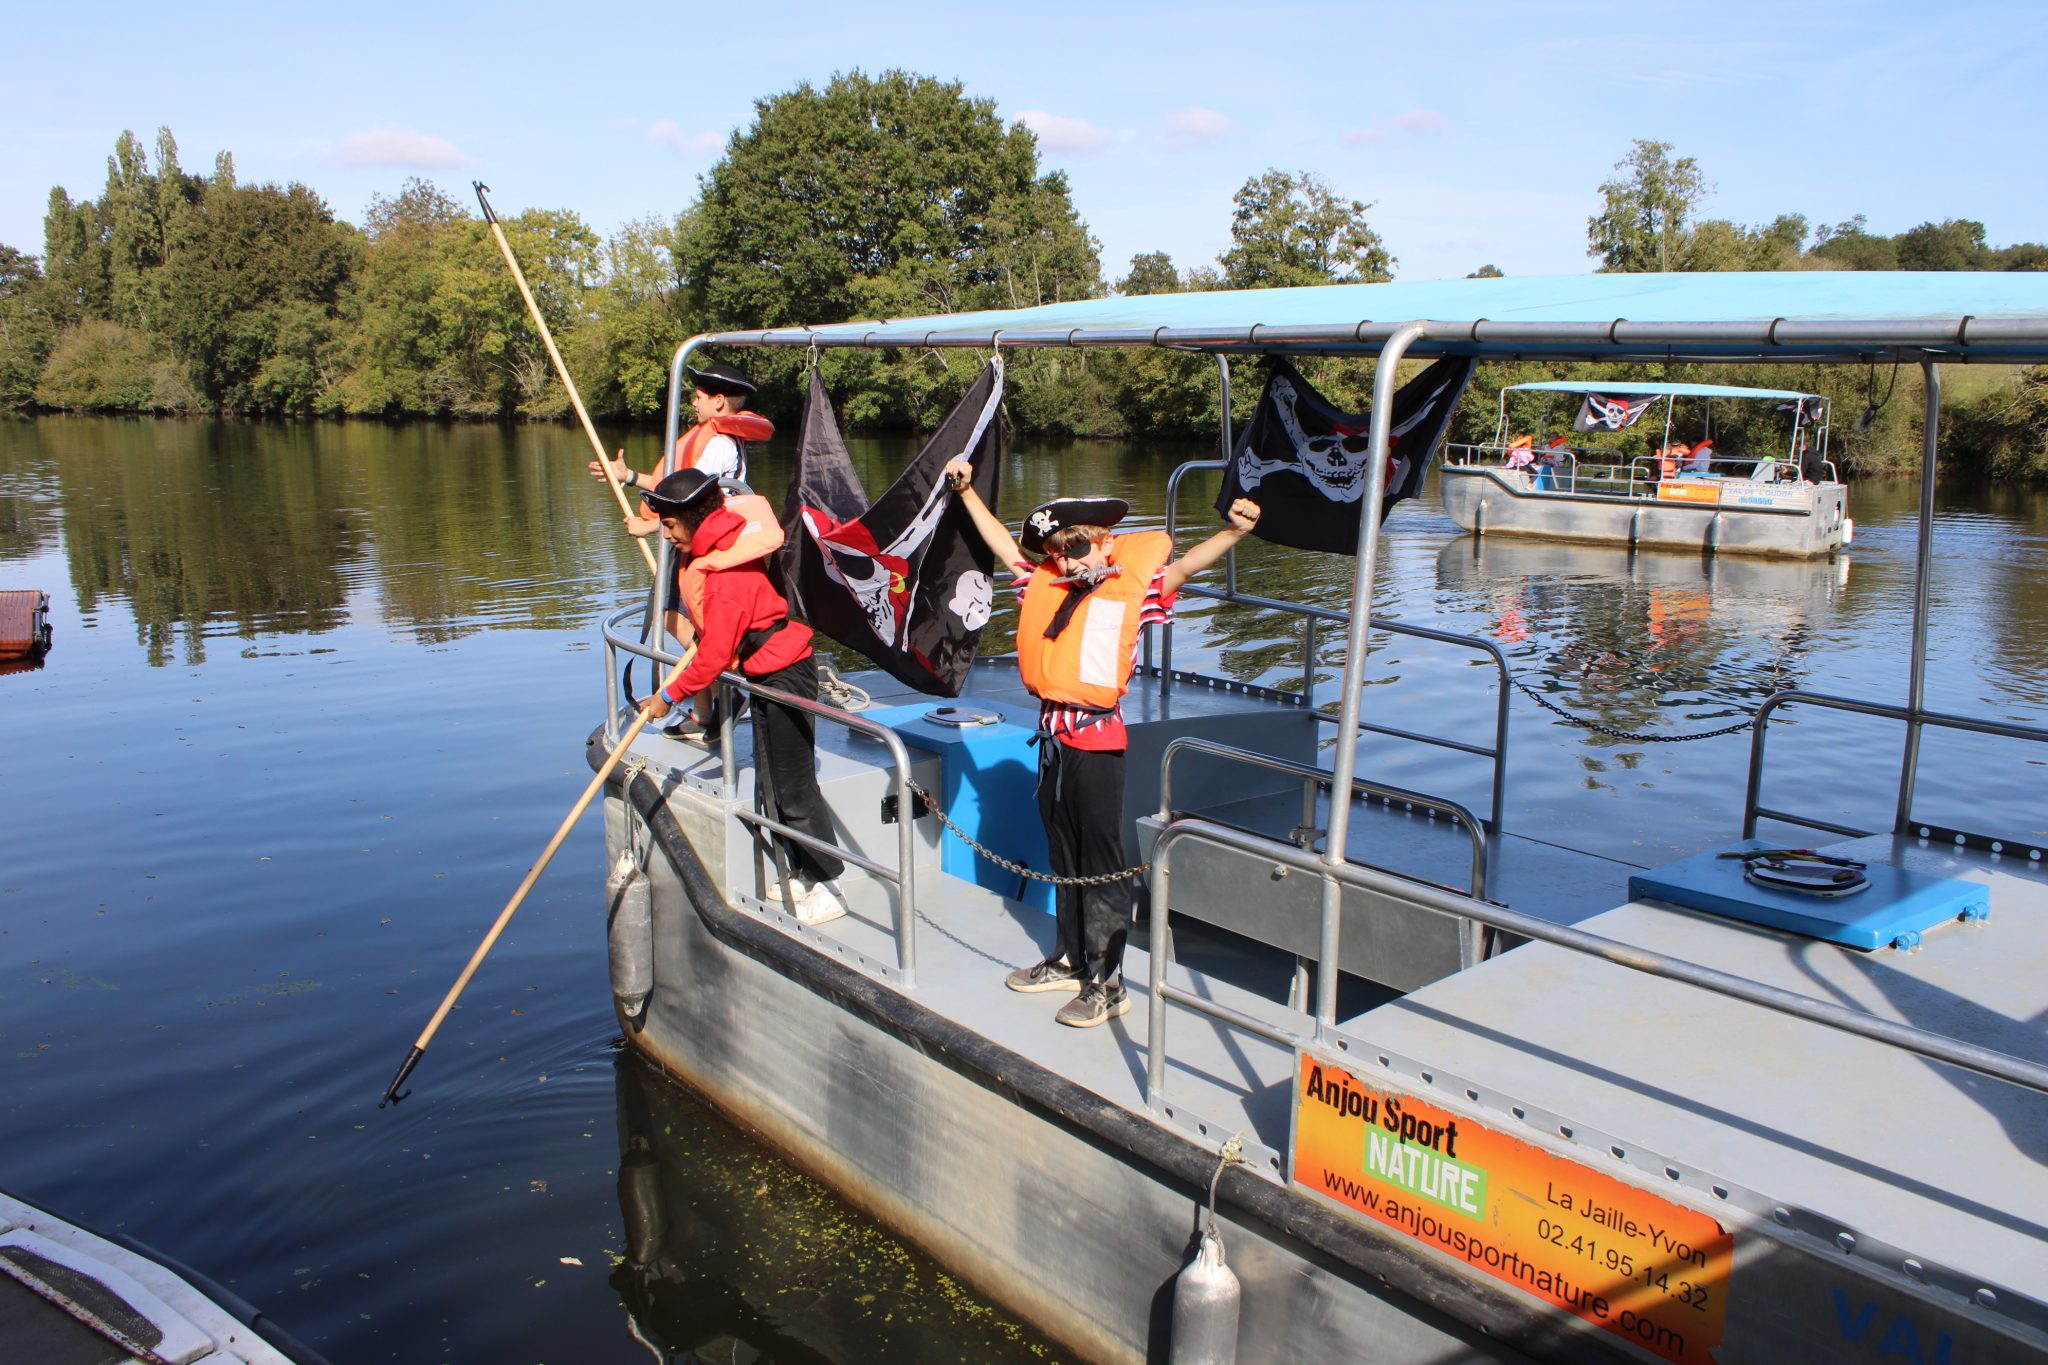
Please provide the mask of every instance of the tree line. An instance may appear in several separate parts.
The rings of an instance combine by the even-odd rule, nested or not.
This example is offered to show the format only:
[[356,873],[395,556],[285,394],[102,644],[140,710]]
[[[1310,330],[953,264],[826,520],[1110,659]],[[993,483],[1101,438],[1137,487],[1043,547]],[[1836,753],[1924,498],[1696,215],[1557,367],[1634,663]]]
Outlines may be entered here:
[[[1234,195],[1229,247],[1215,260],[1182,268],[1161,251],[1138,255],[1111,281],[1062,174],[1040,166],[1036,137],[954,83],[894,71],[872,77],[855,72],[762,99],[680,214],[637,220],[604,237],[571,211],[531,209],[503,223],[591,410],[612,419],[649,420],[662,409],[668,356],[695,331],[1024,306],[1105,295],[1387,280],[1398,264],[1368,220],[1370,204],[1339,195],[1314,173],[1270,169],[1248,178]],[[0,244],[0,407],[171,413],[555,419],[568,405],[482,220],[440,186],[412,179],[349,224],[306,185],[242,184],[227,152],[203,175],[184,170],[168,128],[148,150],[132,132],[118,139],[98,199],[51,190],[40,259]],[[1884,237],[1859,218],[1815,230],[1797,213],[1754,227],[1699,215],[1710,188],[1695,161],[1646,140],[1618,164],[1588,225],[1589,252],[1604,270],[2048,269],[2048,246],[1988,246],[1983,224],[1950,218]],[[1019,430],[1049,434],[1206,436],[1218,421],[1213,365],[1203,357],[1132,351],[1025,354],[1012,367],[1009,416]],[[972,358],[935,352],[830,353],[825,376],[857,427],[920,426],[934,419],[971,378]],[[1995,476],[2048,473],[2048,403],[2038,371],[1995,385],[1971,399],[1965,456]],[[1911,461],[1912,401],[1844,438],[1848,465],[1865,472]],[[752,354],[770,411],[793,411],[799,355]],[[1311,374],[1338,402],[1364,401],[1370,364],[1330,360]],[[1813,378],[1822,392],[1861,393],[1868,376],[1837,370]],[[1530,378],[1530,367],[1490,366],[1476,384]],[[1248,408],[1258,386],[1241,382],[1237,400]]]

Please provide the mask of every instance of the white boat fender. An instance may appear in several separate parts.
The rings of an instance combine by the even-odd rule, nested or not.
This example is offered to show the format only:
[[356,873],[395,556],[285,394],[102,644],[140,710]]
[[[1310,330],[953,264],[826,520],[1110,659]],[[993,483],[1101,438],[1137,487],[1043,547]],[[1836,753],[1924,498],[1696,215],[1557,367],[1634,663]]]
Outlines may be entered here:
[[1846,546],[1853,544],[1855,526],[1853,518],[1844,517],[1842,524],[1842,530],[1841,545]]
[[651,991],[653,980],[653,940],[650,883],[630,848],[621,851],[608,876],[608,942],[612,991],[623,1014],[637,1018]]
[[1169,1365],[1234,1365],[1241,1304],[1241,1283],[1225,1263],[1224,1250],[1215,1214],[1216,1193],[1224,1167],[1242,1159],[1242,1134],[1236,1134],[1223,1146],[1211,1184],[1206,1222],[1193,1260],[1180,1271],[1175,1280],[1169,1351]]
[[632,1136],[622,1157],[618,1174],[618,1187],[620,1206],[624,1217],[627,1260],[635,1266],[650,1266],[661,1256],[666,1238],[666,1223],[660,1185],[660,1170],[657,1155],[646,1139],[636,1134]]
[[1234,1365],[1242,1289],[1237,1277],[1224,1262],[1223,1244],[1215,1228],[1204,1229],[1194,1258],[1175,1279],[1169,1359],[1172,1365]]

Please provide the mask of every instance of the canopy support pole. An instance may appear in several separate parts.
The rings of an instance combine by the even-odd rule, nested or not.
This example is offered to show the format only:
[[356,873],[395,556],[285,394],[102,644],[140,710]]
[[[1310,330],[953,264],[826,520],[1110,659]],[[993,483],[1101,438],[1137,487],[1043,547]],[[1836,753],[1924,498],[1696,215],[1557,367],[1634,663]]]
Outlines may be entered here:
[[[1377,550],[1391,448],[1391,419],[1401,360],[1411,344],[1426,334],[1426,324],[1414,321],[1395,330],[1382,347],[1376,363],[1365,496],[1361,507],[1350,624],[1343,675],[1344,689],[1337,732],[1327,836],[1322,862],[1333,869],[1344,865],[1362,700],[1363,672],[1369,637]],[[1321,937],[1316,974],[1318,1031],[1334,1028],[1336,1020],[1342,884],[1332,875],[1322,880]]]
[[1938,363],[1923,361],[1924,399],[1922,465],[1916,555],[1916,573],[1907,711],[1908,716],[1894,827],[1896,833],[1905,834],[1911,824],[1923,727],[1920,720],[1925,703],[1933,529],[1941,387]]

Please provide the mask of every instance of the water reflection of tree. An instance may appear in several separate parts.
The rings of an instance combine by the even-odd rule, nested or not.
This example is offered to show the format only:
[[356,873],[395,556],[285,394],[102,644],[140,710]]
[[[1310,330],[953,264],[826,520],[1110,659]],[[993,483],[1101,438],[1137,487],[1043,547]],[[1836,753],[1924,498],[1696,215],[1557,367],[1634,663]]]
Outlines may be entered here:
[[82,611],[94,611],[102,597],[119,596],[131,602],[138,636],[152,665],[165,664],[180,637],[186,663],[204,661],[206,635],[223,623],[247,640],[269,633],[320,633],[343,624],[349,583],[342,566],[359,557],[368,530],[348,471],[309,456],[313,435],[307,427],[176,421],[82,419],[44,419],[44,445],[57,459],[62,490],[66,557]]
[[51,547],[58,538],[57,487],[55,465],[36,448],[33,424],[21,421],[0,422],[0,561],[25,560]]
[[[34,429],[57,474],[67,561],[82,611],[92,611],[108,596],[128,599],[149,663],[203,662],[206,637],[229,632],[243,638],[329,632],[347,623],[352,596],[380,601],[382,618],[430,642],[489,627],[577,629],[645,576],[608,499],[584,471],[586,454],[563,428],[351,423],[284,424],[60,418],[39,420]],[[5,499],[28,537],[49,534],[36,498]]]

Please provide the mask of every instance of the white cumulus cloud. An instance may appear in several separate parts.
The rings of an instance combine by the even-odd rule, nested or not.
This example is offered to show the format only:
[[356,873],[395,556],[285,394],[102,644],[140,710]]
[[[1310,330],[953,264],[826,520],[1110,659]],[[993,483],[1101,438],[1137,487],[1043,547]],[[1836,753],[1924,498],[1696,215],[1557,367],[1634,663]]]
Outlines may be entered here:
[[1393,120],[1394,125],[1404,131],[1418,135],[1434,137],[1445,135],[1449,129],[1448,122],[1443,115],[1434,111],[1417,109],[1403,114]]
[[1346,145],[1355,146],[1375,145],[1385,143],[1388,139],[1385,131],[1377,127],[1354,128],[1343,134],[1342,140]]
[[1021,111],[1017,116],[1036,136],[1046,150],[1084,156],[1097,154],[1108,144],[1112,136],[1109,130],[1083,120],[1034,109]]
[[388,127],[347,134],[340,140],[333,157],[340,165],[354,167],[384,167],[408,169],[444,169],[461,168],[473,164],[472,159],[448,139],[403,128]]
[[1239,127],[1236,121],[1215,110],[1198,106],[1190,106],[1172,111],[1165,117],[1165,126],[1170,140],[1186,144],[1213,142],[1238,131]]
[[695,157],[714,156],[724,148],[727,139],[724,134],[711,131],[688,133],[673,119],[660,119],[649,125],[644,136],[647,141],[682,156]]

